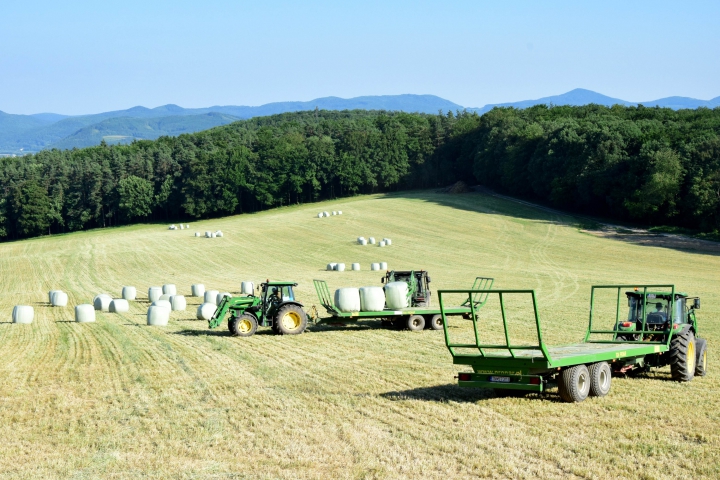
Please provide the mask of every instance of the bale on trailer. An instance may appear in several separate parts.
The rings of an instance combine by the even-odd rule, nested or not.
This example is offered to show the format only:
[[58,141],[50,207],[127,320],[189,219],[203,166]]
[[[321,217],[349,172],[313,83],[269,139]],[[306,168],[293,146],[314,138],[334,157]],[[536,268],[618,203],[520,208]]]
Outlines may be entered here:
[[198,297],[203,296],[205,292],[205,288],[204,284],[193,284],[191,287],[191,292],[193,297]]
[[32,306],[22,305],[18,305],[13,308],[12,315],[12,319],[13,323],[24,324],[32,324],[34,317],[34,310]]
[[392,309],[400,309],[408,307],[408,284],[405,282],[391,282],[386,284],[384,288],[387,308]]
[[335,291],[334,302],[338,309],[342,312],[355,312],[360,310],[360,299],[359,288],[340,288]]
[[216,312],[217,308],[216,304],[210,303],[203,303],[198,307],[197,312],[197,318],[203,320],[210,320]]
[[385,306],[385,294],[382,287],[374,286],[367,287],[362,287],[359,289],[360,301],[360,311],[382,311]]
[[185,297],[182,295],[174,295],[170,297],[171,310],[176,311],[184,311],[187,305]]
[[122,294],[121,295],[123,299],[130,301],[132,301],[136,299],[137,291],[135,287],[133,286],[124,286],[122,290]]
[[96,318],[95,309],[93,305],[87,304],[80,304],[75,307],[75,321],[78,323],[86,323],[95,322]]
[[216,305],[217,305],[217,296],[219,292],[216,290],[209,290],[204,292],[204,302],[206,303],[210,303]]
[[62,291],[55,291],[51,298],[51,305],[54,307],[63,307],[67,306],[68,300],[68,294]]
[[162,289],[161,287],[150,287],[148,290],[148,301],[152,303],[153,302],[159,299],[162,294],[163,294]]
[[149,306],[147,313],[147,325],[152,326],[167,326],[169,320],[170,312],[170,308],[159,306]]
[[94,297],[93,303],[95,310],[107,312],[109,310],[109,306],[112,300],[112,297],[106,294],[101,294]]
[[110,304],[109,308],[109,312],[114,313],[123,313],[129,311],[129,302],[124,299],[113,299]]

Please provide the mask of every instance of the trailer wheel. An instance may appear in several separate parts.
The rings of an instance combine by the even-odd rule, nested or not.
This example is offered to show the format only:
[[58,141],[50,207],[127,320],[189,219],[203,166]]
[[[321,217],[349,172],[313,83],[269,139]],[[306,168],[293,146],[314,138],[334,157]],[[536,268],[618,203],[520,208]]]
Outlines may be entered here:
[[589,366],[590,382],[590,390],[589,395],[601,397],[607,395],[611,387],[611,370],[609,364],[606,362],[597,362]]
[[278,333],[282,335],[290,335],[303,333],[307,326],[307,316],[303,310],[298,305],[290,304],[286,304],[280,308],[276,315],[275,322]]
[[407,329],[411,331],[420,331],[424,329],[425,325],[425,318],[420,315],[410,315],[407,320],[406,325]]
[[696,343],[693,332],[689,330],[683,335],[675,335],[671,341],[670,348],[670,359],[671,375],[674,381],[687,382],[692,380],[695,374],[696,366]]
[[705,376],[707,367],[707,343],[705,339],[696,339],[696,346],[697,354],[695,372],[695,376]]
[[573,403],[582,402],[589,395],[591,381],[588,369],[585,365],[577,365],[565,369],[560,372],[558,386],[559,394],[564,401]]
[[246,337],[252,336],[256,331],[258,326],[257,319],[253,316],[248,314],[244,314],[233,318],[229,322],[229,330],[233,336]]
[[438,314],[437,314],[430,316],[430,317],[428,321],[428,327],[433,330],[443,330],[443,324],[442,315]]

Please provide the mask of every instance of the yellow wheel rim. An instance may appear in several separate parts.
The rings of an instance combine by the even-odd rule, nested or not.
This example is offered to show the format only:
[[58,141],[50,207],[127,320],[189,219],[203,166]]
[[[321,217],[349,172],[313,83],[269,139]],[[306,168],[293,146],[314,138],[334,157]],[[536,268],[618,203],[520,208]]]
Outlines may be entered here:
[[239,322],[238,327],[238,331],[242,333],[246,333],[252,330],[252,324],[248,319],[244,319]]
[[290,330],[294,330],[300,327],[301,323],[301,317],[297,312],[291,311],[285,314],[281,319],[281,323],[285,329]]
[[687,364],[688,372],[694,372],[695,368],[695,342],[689,342],[687,350],[687,358],[686,362]]
[[706,349],[703,353],[702,358],[702,364],[703,370],[706,370],[707,366],[707,351]]

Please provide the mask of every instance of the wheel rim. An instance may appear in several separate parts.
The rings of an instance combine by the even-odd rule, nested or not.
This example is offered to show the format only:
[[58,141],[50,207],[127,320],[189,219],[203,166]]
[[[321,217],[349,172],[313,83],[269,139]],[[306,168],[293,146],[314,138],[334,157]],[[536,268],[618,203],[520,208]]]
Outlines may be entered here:
[[240,333],[247,333],[251,331],[252,327],[252,323],[247,319],[242,319],[239,323],[237,328]]
[[687,349],[687,364],[688,372],[694,372],[695,368],[695,342],[689,342]]
[[442,326],[442,319],[440,316],[438,319],[437,317],[434,321],[435,326],[440,327]]
[[577,383],[577,387],[579,392],[585,392],[588,387],[588,382],[587,375],[584,371],[578,375]]
[[706,370],[707,358],[707,351],[704,351],[702,357],[702,361],[701,359],[703,371]]
[[413,327],[417,327],[416,328],[420,326],[420,320],[416,318],[412,320],[412,323]]
[[607,387],[609,382],[609,378],[607,373],[605,370],[601,370],[599,374],[599,383],[602,390],[605,390]]
[[300,327],[301,321],[300,315],[296,312],[288,312],[282,317],[281,322],[284,328],[290,330],[294,330]]

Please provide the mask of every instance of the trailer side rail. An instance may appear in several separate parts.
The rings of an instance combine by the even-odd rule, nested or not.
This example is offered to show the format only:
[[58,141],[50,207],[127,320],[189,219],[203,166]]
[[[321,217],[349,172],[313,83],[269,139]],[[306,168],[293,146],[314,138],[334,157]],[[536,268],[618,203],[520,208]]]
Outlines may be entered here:
[[[478,351],[473,356],[484,358],[495,358],[499,357],[486,350],[504,350],[508,352],[510,358],[515,359],[519,350],[532,350],[540,352],[545,361],[551,364],[552,360],[542,339],[540,322],[534,290],[473,290],[438,290],[438,296],[443,324],[446,345],[453,357],[466,356],[466,354],[459,353],[457,349],[470,349]],[[530,295],[532,300],[535,323],[537,334],[537,345],[516,345],[512,343],[508,328],[508,321],[505,309],[504,296],[513,294]],[[443,295],[462,294],[467,295],[473,326],[475,344],[462,343],[452,343],[448,329],[447,309],[444,304]],[[481,307],[486,303],[490,295],[498,295],[501,316],[503,324],[505,344],[490,344],[481,342],[481,331],[478,327],[478,306],[475,302],[476,298],[483,299]]]
[[[486,277],[476,277],[473,285],[472,290],[477,291],[487,291],[491,290],[494,282],[494,278]],[[489,295],[488,293],[477,293],[472,296],[472,301],[478,309],[485,305]],[[464,306],[469,307],[470,303],[470,298],[461,305]]]
[[337,308],[331,295],[326,280],[319,280],[315,279],[313,282],[319,300],[321,304],[326,310],[329,314],[333,315],[337,315],[341,313]]

